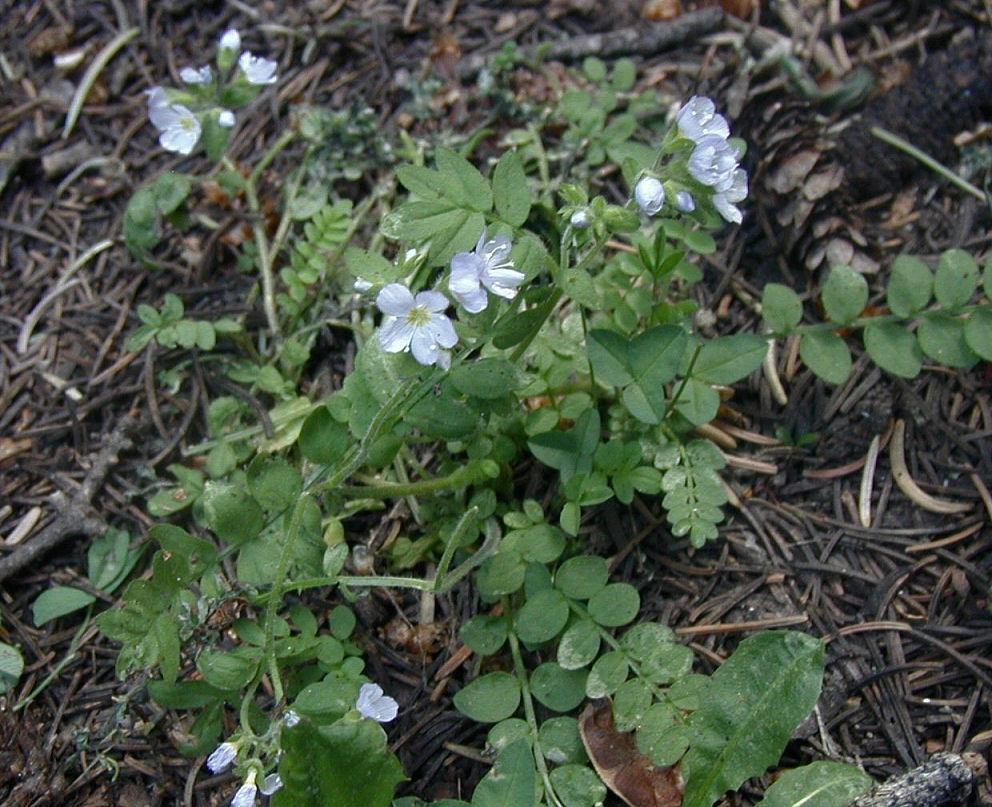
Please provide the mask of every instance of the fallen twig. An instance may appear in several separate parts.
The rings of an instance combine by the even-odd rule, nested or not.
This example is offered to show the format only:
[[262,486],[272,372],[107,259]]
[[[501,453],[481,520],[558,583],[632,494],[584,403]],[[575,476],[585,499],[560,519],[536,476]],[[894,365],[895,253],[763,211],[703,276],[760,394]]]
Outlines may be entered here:
[[937,807],[946,803],[963,801],[970,794],[974,777],[972,770],[959,755],[943,752],[935,755],[918,767],[899,776],[890,779],[854,800],[848,807]]

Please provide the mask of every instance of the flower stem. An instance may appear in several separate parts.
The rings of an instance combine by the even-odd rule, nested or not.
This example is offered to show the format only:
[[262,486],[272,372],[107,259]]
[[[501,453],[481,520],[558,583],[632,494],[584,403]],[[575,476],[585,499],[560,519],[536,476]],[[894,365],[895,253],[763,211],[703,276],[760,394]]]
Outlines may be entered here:
[[344,485],[336,487],[336,491],[350,497],[366,499],[387,499],[399,497],[429,495],[447,490],[462,488],[489,478],[493,478],[499,474],[499,466],[492,460],[485,459],[472,462],[446,476],[406,483],[382,483],[358,486]]

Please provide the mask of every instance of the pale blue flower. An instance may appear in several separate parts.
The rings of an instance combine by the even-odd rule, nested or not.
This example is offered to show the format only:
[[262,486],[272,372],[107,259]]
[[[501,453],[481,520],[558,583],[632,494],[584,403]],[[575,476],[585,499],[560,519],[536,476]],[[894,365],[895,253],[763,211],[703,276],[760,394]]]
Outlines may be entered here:
[[186,84],[201,86],[209,84],[212,80],[213,76],[211,68],[208,65],[200,68],[185,67],[180,70],[180,77]]
[[421,291],[415,297],[407,287],[397,283],[391,283],[382,288],[376,298],[376,305],[387,317],[379,331],[378,338],[385,352],[397,353],[409,350],[417,361],[424,365],[437,365],[446,370],[450,365],[450,349],[459,341],[454,326],[443,312],[449,307],[449,300],[438,291]]
[[690,155],[687,166],[690,174],[702,184],[712,187],[719,191],[728,189],[734,180],[734,173],[738,166],[738,152],[726,139],[718,135],[705,135],[700,139]]
[[725,139],[729,137],[730,132],[728,123],[724,117],[716,113],[714,103],[710,98],[702,96],[694,96],[682,106],[677,115],[676,121],[681,134],[698,143],[704,136],[715,135]]
[[219,41],[219,47],[224,50],[235,52],[239,52],[241,48],[241,38],[239,33],[236,29],[232,28],[224,32]]
[[689,213],[694,211],[696,206],[695,200],[690,192],[685,190],[680,190],[675,195],[675,206],[679,211]]
[[570,225],[576,229],[584,229],[588,227],[590,223],[590,218],[588,212],[584,209],[574,211],[570,218]]
[[497,296],[512,300],[517,295],[517,287],[525,280],[525,275],[513,269],[513,261],[509,258],[512,247],[510,239],[502,235],[487,241],[485,228],[473,252],[459,252],[451,259],[451,273],[449,279],[449,290],[463,307],[470,313],[479,313],[489,306],[486,290]]
[[736,203],[744,200],[748,193],[748,178],[745,169],[738,168],[733,173],[730,186],[713,194],[712,201],[717,210],[726,221],[741,224],[743,216]]
[[258,788],[256,784],[256,774],[255,770],[250,770],[244,782],[236,792],[231,802],[231,807],[252,807],[255,803],[258,792]]
[[664,205],[666,195],[664,187],[658,178],[649,175],[641,178],[636,184],[634,192],[635,200],[644,213],[651,217],[660,211]]
[[273,794],[284,786],[282,779],[278,773],[272,773],[266,776],[260,789],[261,794],[268,796]]
[[162,147],[169,151],[177,152],[186,155],[190,154],[199,139],[201,131],[201,124],[193,112],[183,105],[170,102],[168,95],[162,87],[155,87],[148,91],[148,113],[150,121],[160,131],[159,142]]
[[393,698],[386,696],[379,685],[371,683],[362,684],[356,704],[356,708],[364,718],[372,719],[380,723],[393,721],[398,713],[398,704]]
[[232,111],[224,109],[219,112],[218,117],[218,123],[221,127],[230,128],[234,126],[236,122],[236,117]]
[[227,769],[234,761],[237,755],[238,749],[237,745],[231,742],[224,742],[215,749],[209,756],[206,762],[207,768],[214,774],[220,773]]
[[245,50],[239,57],[238,64],[248,83],[255,85],[265,85],[274,83],[277,79],[276,74],[277,62],[256,56]]

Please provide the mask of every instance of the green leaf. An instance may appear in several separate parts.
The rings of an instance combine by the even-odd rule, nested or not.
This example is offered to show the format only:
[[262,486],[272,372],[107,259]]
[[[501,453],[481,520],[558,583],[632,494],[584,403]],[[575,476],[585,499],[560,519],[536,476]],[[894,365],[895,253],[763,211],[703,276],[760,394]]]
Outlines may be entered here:
[[540,665],[530,674],[530,685],[532,693],[537,700],[550,709],[559,712],[567,712],[577,707],[585,697],[586,678],[588,674],[586,670],[566,670],[555,662],[547,662]]
[[482,676],[474,680],[454,695],[453,703],[460,712],[474,721],[484,723],[495,723],[513,715],[520,703],[520,686],[516,677],[506,672],[496,671]]
[[528,742],[524,738],[509,744],[500,752],[492,768],[474,789],[471,807],[531,807],[536,804],[537,784],[534,757]]
[[633,678],[623,683],[617,690],[613,697],[613,713],[616,729],[621,732],[631,731],[641,724],[652,703],[654,695],[651,686],[645,681],[639,678]]
[[196,665],[206,682],[220,690],[235,691],[247,685],[254,677],[257,671],[261,656],[261,651],[255,648],[244,647],[229,651],[203,651],[196,661]]
[[790,287],[776,283],[770,283],[765,285],[762,298],[762,317],[765,324],[774,334],[782,336],[786,335],[801,321],[803,309],[801,301],[795,291]]
[[602,804],[606,796],[606,787],[598,776],[589,768],[584,765],[568,764],[553,769],[550,773],[550,779],[560,800],[565,807],[595,807]]
[[786,771],[778,777],[766,791],[764,798],[758,803],[757,807],[844,807],[873,786],[873,779],[855,766],[831,761],[818,761],[802,767]]
[[305,458],[320,465],[329,466],[340,460],[351,444],[351,436],[346,426],[336,420],[326,406],[318,406],[304,421],[298,439],[299,450]]
[[305,721],[283,730],[280,739],[281,757],[279,773],[284,786],[271,797],[272,807],[314,807],[318,805],[333,805],[337,807],[390,807],[397,783],[406,778],[401,765],[395,755],[389,752],[385,733],[379,724],[371,720],[341,719],[329,726],[318,728]]
[[179,672],[181,661],[181,651],[179,635],[179,625],[177,619],[168,612],[163,612],[158,615],[153,624],[153,633],[158,646],[158,663],[163,680],[167,683],[174,683]]
[[453,387],[462,394],[484,399],[497,399],[505,396],[512,391],[516,383],[516,371],[512,363],[502,358],[484,358],[474,362],[458,364],[450,371],[448,377]]
[[398,279],[398,268],[379,254],[355,247],[348,247],[343,254],[346,266],[352,277],[356,279],[361,278],[375,285],[385,285]]
[[24,668],[23,658],[19,650],[11,645],[0,642],[0,694],[11,692],[19,680]]
[[867,304],[868,296],[868,284],[862,275],[848,265],[833,265],[822,290],[822,301],[827,315],[833,322],[844,325],[849,324],[859,316]]
[[886,291],[887,304],[893,313],[902,318],[909,318],[921,311],[929,304],[933,292],[934,276],[928,266],[921,259],[907,255],[900,255],[893,263]]
[[79,589],[65,586],[57,586],[43,592],[37,597],[32,605],[33,622],[36,628],[47,622],[61,617],[86,607],[96,600],[95,596]]
[[627,624],[635,619],[640,608],[640,598],[636,589],[628,583],[613,583],[606,586],[591,597],[588,603],[589,615],[601,625],[608,627],[615,627]]
[[851,371],[853,364],[850,351],[843,339],[833,332],[817,330],[803,333],[800,345],[800,358],[814,374],[831,384],[840,385],[846,381]]
[[608,565],[604,559],[598,556],[590,555],[581,555],[569,559],[562,563],[555,575],[555,586],[568,597],[579,600],[587,600],[606,586],[609,574]]
[[557,765],[588,761],[580,734],[576,718],[569,716],[558,716],[546,720],[541,724],[538,734],[541,750],[547,760]]
[[598,379],[614,387],[623,387],[634,381],[630,368],[628,340],[615,331],[599,329],[589,331],[587,339],[587,349],[591,365]]
[[577,619],[565,632],[560,640],[557,652],[557,661],[563,668],[568,670],[579,669],[588,665],[595,659],[599,651],[601,642],[599,630],[592,621],[585,619]]
[[257,536],[260,532],[264,523],[262,510],[246,491],[234,484],[208,481],[198,502],[201,507],[207,525],[223,540],[232,544],[239,544]]
[[871,323],[864,328],[863,338],[865,347],[873,361],[884,370],[894,375],[905,378],[915,378],[922,368],[923,355],[916,339],[912,334],[899,324],[891,322]]
[[148,694],[162,707],[168,709],[189,709],[200,708],[223,699],[225,695],[224,691],[218,689],[203,681],[194,680],[171,683],[159,680],[152,680],[147,683]]
[[189,195],[191,188],[191,181],[187,176],[173,172],[167,172],[162,174],[149,186],[158,211],[164,215],[168,215],[177,209]]
[[448,148],[440,147],[435,151],[435,161],[441,174],[445,189],[451,198],[472,209],[485,213],[493,208],[493,195],[488,182],[474,166],[458,153]]
[[527,219],[533,200],[521,159],[516,151],[508,151],[501,158],[493,171],[492,188],[496,212],[504,221],[514,227],[521,227]]
[[553,588],[540,591],[528,598],[524,604],[514,615],[514,630],[520,639],[529,644],[538,644],[551,640],[563,630],[568,620],[569,612],[568,603],[560,592]]
[[142,555],[142,550],[138,548],[131,550],[131,533],[111,527],[106,534],[94,540],[87,552],[87,576],[92,584],[97,588],[108,593],[113,592],[126,578]]
[[623,684],[627,677],[629,666],[627,659],[621,651],[611,651],[604,654],[593,664],[586,682],[586,693],[589,698],[597,699],[611,695]]
[[299,498],[303,488],[303,483],[299,472],[284,458],[259,454],[250,464],[247,471],[247,480],[249,491],[257,503],[265,510],[276,513],[281,512],[293,506]]
[[944,252],[940,257],[934,280],[934,293],[937,301],[947,308],[953,309],[966,304],[974,294],[979,280],[979,267],[970,254],[960,249],[951,249]]
[[211,543],[203,539],[192,535],[185,530],[175,525],[164,523],[160,523],[153,526],[149,531],[150,536],[166,551],[185,560],[192,570],[198,571],[204,566],[215,562],[217,554],[216,550]]
[[954,367],[971,367],[979,360],[979,356],[969,347],[964,330],[964,321],[957,317],[937,312],[922,315],[918,324],[917,337],[921,349],[926,355],[945,366]]
[[765,338],[754,334],[737,334],[718,338],[703,344],[692,370],[692,376],[712,384],[728,385],[745,377],[759,367],[767,352],[768,346]]
[[472,617],[462,624],[459,632],[462,640],[471,650],[481,655],[491,655],[495,653],[503,646],[508,634],[507,620],[502,616],[482,614]]
[[673,705],[666,702],[651,705],[644,714],[637,729],[636,740],[639,751],[651,757],[653,764],[660,766],[670,766],[676,763],[683,755],[688,747],[691,736],[691,731],[688,726],[678,723],[678,712]]
[[683,775],[687,778],[683,807],[709,807],[728,790],[736,789],[748,778],[762,774],[768,766],[776,763],[795,729],[815,704],[820,692],[824,666],[824,644],[816,638],[793,631],[768,631],[745,639],[732,656],[717,669],[700,693],[699,709],[693,714],[693,743],[683,760]]
[[964,334],[968,347],[979,356],[987,361],[992,361],[992,310],[982,309],[972,313],[964,327]]
[[675,403],[676,410],[694,426],[700,426],[713,420],[718,413],[720,401],[718,392],[711,386],[695,378],[689,378]]
[[476,574],[476,585],[480,593],[486,600],[493,601],[504,595],[516,592],[523,584],[527,566],[521,557],[516,552],[500,552],[484,561]]

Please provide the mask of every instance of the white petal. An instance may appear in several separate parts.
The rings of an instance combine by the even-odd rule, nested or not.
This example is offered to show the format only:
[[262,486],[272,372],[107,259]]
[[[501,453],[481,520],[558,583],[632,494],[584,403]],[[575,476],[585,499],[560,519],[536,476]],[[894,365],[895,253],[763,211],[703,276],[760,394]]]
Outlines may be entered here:
[[446,371],[450,369],[451,363],[451,351],[447,350],[439,350],[436,365]]
[[[412,355],[422,365],[434,365],[438,360],[440,352],[440,347],[436,341],[426,329],[417,329],[413,336],[410,346]],[[373,704],[368,704],[365,709],[359,708],[364,717],[368,717],[378,721],[378,707]]]
[[231,802],[231,807],[252,807],[255,805],[258,789],[254,783],[246,782],[237,791]]
[[278,66],[276,62],[262,57],[257,57],[246,50],[239,58],[238,63],[248,82],[255,85],[273,84],[276,80],[275,72]]
[[458,301],[467,312],[472,313],[478,313],[486,309],[488,305],[488,297],[486,292],[480,285],[476,284],[473,288],[466,291],[457,291],[452,288],[452,292]]
[[712,201],[717,210],[726,221],[738,224],[742,222],[742,214],[740,210],[726,198],[723,194],[717,193],[712,197]]
[[697,142],[703,137],[710,135],[717,135],[724,138],[729,137],[729,125],[724,117],[716,113],[715,106],[712,100],[703,96],[694,96],[680,110],[677,116],[677,124],[682,134]]
[[381,345],[386,352],[395,353],[402,352],[408,348],[416,330],[405,318],[393,318],[385,322],[381,327],[378,333],[378,337]]
[[501,264],[507,261],[512,250],[512,244],[510,238],[504,235],[501,235],[486,243],[483,249],[484,259],[487,265],[491,267]]
[[433,313],[438,313],[442,312],[448,308],[450,304],[449,300],[440,292],[432,290],[426,290],[418,293],[415,298],[415,305],[424,308]]
[[493,293],[512,300],[517,294],[516,288],[525,280],[525,275],[518,271],[506,268],[497,268],[489,271],[483,277],[483,284]]
[[451,274],[449,282],[449,288],[456,286],[461,289],[466,289],[478,284],[480,275],[485,268],[485,262],[478,254],[467,252],[455,254],[451,261]]
[[205,66],[200,68],[185,67],[180,70],[180,78],[186,83],[192,85],[204,85],[209,83],[212,79],[212,72],[209,66]]
[[458,337],[453,325],[449,319],[445,316],[438,315],[431,318],[431,320],[424,328],[441,347],[450,348],[457,344]]
[[237,746],[230,742],[224,742],[215,749],[209,756],[206,762],[207,768],[213,773],[217,774],[227,769],[232,763],[237,755]]
[[[376,684],[368,683],[362,685],[356,704],[357,708],[363,717],[370,718],[379,722],[388,722],[394,719],[398,712],[398,704],[393,698],[384,695],[382,688]],[[421,362],[427,364],[432,362]]]
[[236,29],[232,28],[225,31],[221,37],[219,43],[220,48],[232,51],[239,51],[241,47],[241,38],[239,33]]
[[150,96],[148,113],[149,119],[155,127],[162,131],[171,128],[176,125],[181,121],[181,116],[176,107],[169,103],[167,97],[163,103],[161,96]]
[[268,796],[273,794],[284,786],[280,776],[278,773],[273,773],[266,776],[260,789],[260,792],[264,795]]
[[236,122],[236,118],[233,112],[225,109],[220,111],[218,115],[218,123],[221,127],[230,128],[234,126]]
[[408,314],[414,305],[414,297],[407,287],[398,283],[391,283],[382,288],[376,298],[376,305],[383,313],[391,316],[404,317]]
[[175,126],[171,127],[162,133],[159,138],[160,145],[166,150],[188,155],[191,153],[199,137],[199,125],[194,129],[190,129],[180,126]]

